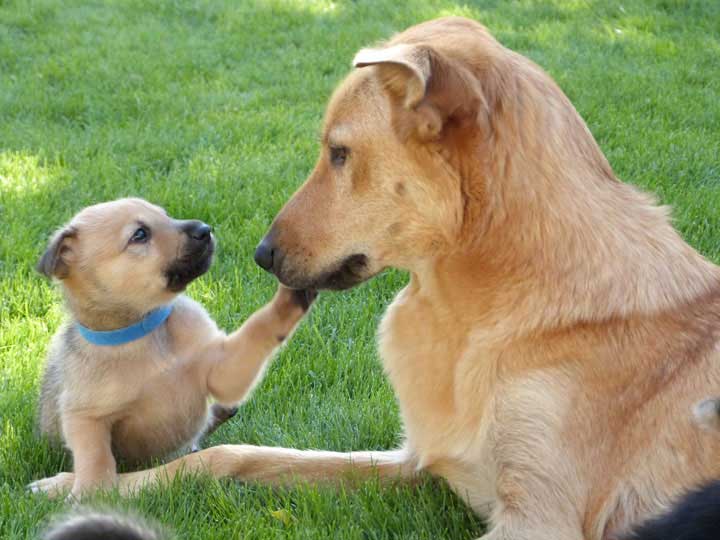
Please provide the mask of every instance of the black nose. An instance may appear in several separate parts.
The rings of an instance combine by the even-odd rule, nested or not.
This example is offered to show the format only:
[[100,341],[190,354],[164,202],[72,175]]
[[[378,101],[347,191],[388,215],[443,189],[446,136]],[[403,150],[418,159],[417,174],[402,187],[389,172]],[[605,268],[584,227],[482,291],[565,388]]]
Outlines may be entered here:
[[187,235],[194,240],[201,242],[209,240],[212,230],[210,226],[200,221],[194,220],[188,222],[184,229]]
[[271,241],[266,236],[256,248],[254,257],[255,262],[263,269],[270,272],[272,271],[275,254],[275,249]]

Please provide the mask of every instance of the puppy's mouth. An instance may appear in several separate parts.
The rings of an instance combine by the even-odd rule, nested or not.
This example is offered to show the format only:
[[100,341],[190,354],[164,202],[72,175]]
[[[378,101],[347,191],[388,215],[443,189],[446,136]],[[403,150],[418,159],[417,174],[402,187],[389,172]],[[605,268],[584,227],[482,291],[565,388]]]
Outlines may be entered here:
[[211,265],[215,247],[214,238],[210,237],[209,241],[195,247],[187,248],[183,254],[168,265],[164,272],[167,280],[167,290],[174,292],[181,292],[195,279],[207,272]]
[[282,267],[275,273],[280,282],[289,287],[299,289],[332,290],[344,290],[349,289],[373,277],[376,273],[369,271],[369,258],[363,254],[354,254],[347,257],[329,269],[315,276],[303,276]]

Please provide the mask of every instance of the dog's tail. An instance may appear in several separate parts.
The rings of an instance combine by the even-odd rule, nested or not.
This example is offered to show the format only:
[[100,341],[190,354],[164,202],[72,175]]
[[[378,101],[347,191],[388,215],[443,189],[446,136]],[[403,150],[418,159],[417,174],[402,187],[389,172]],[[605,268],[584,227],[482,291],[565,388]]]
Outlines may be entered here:
[[717,540],[720,536],[720,481],[715,481],[692,491],[684,496],[668,513],[652,519],[636,528],[625,540]]
[[68,515],[54,521],[44,535],[42,540],[171,540],[171,536],[165,531],[139,518],[117,514],[112,512],[83,510],[78,512]]

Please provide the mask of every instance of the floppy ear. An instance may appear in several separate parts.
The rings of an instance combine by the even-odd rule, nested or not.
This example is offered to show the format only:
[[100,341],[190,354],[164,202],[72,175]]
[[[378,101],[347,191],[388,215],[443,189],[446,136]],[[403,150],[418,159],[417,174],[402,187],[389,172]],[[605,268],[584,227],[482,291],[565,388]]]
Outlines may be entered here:
[[380,75],[387,89],[403,99],[403,104],[406,109],[411,109],[418,105],[425,96],[428,82],[431,74],[431,69],[429,52],[426,48],[403,44],[381,49],[362,49],[356,55],[353,61],[353,65],[359,68],[372,65],[379,65]]
[[460,114],[478,114],[485,104],[479,84],[469,71],[460,64],[444,58],[430,47],[419,45],[400,44],[378,49],[362,49],[356,55],[353,62],[354,67],[377,66],[378,76],[386,90],[391,96],[398,100],[402,108],[409,112],[412,128],[421,139],[433,139],[439,136],[448,120]]
[[69,273],[72,254],[71,242],[77,235],[77,230],[73,227],[69,226],[57,232],[52,238],[46,250],[40,259],[36,267],[39,272],[50,278],[55,277],[59,279],[63,279],[67,277]]

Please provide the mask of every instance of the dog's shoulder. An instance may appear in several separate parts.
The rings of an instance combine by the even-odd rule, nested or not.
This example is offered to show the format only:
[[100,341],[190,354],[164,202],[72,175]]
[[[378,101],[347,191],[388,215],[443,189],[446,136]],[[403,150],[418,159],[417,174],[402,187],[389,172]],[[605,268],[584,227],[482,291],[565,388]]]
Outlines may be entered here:
[[175,355],[182,357],[192,356],[193,351],[199,350],[222,334],[214,320],[200,303],[185,295],[180,295],[174,302],[173,311],[168,321],[166,333],[169,346]]
[[67,369],[72,369],[74,362],[82,362],[85,355],[86,357],[86,347],[78,331],[74,321],[70,320],[65,322],[58,330],[52,339],[47,353],[46,368],[47,372],[59,375]]
[[173,312],[168,321],[171,332],[177,327],[186,330],[194,330],[200,333],[207,334],[212,334],[218,331],[218,326],[201,303],[185,295],[180,295],[174,302]]

